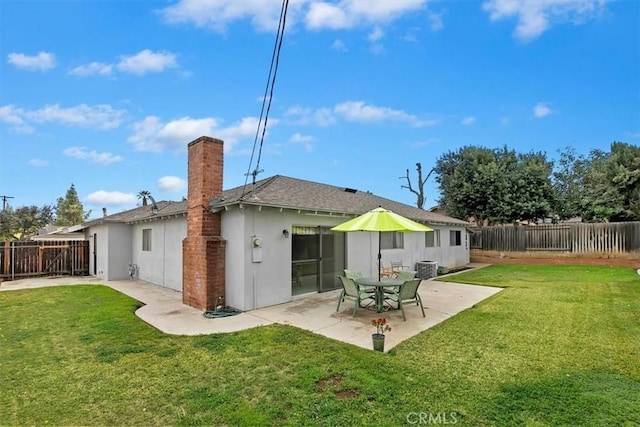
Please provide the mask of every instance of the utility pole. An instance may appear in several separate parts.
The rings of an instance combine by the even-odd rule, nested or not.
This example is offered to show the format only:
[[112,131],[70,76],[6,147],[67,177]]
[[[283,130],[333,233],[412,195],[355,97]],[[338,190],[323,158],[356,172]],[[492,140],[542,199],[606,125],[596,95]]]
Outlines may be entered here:
[[7,201],[8,199],[12,199],[15,197],[11,196],[2,195],[0,198],[2,198],[3,206],[2,210],[4,211],[6,208]]

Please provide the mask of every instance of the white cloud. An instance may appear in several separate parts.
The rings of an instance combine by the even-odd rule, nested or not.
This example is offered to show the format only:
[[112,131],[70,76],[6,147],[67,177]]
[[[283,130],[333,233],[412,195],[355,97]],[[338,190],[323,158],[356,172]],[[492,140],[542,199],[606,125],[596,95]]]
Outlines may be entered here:
[[362,0],[342,0],[336,3],[312,2],[305,16],[305,22],[308,29],[346,29],[364,25],[381,25],[389,23],[404,15],[421,10],[427,5],[427,0],[400,0],[392,1]]
[[349,101],[338,104],[332,108],[321,108],[315,109],[298,106],[292,107],[285,111],[283,116],[293,123],[306,125],[311,124],[321,126],[329,126],[335,124],[340,117],[347,121],[356,122],[371,122],[394,121],[406,122],[415,127],[421,127],[432,126],[438,123],[436,119],[424,120],[400,110],[396,110],[385,107],[379,107],[367,104],[361,101]]
[[63,154],[66,156],[75,158],[83,160],[88,160],[94,163],[103,165],[107,165],[119,162],[123,160],[123,157],[107,152],[99,153],[94,150],[88,151],[87,147],[70,147],[63,150]]
[[161,191],[172,192],[181,192],[187,188],[187,184],[186,180],[173,176],[165,176],[160,178],[157,183],[158,187]]
[[[334,2],[311,0],[300,0],[289,3],[287,15],[287,24],[289,28],[301,22],[309,29],[314,30],[328,29],[333,30],[353,28],[359,26],[372,26],[388,24],[402,16],[423,9],[429,0],[398,0],[390,1],[368,0],[342,0]],[[172,24],[191,24],[197,27],[210,29],[219,32],[224,32],[229,25],[237,21],[248,19],[257,31],[275,31],[278,26],[281,4],[275,1],[253,0],[220,0],[214,1],[182,0],[158,12],[166,22]]]
[[[255,28],[262,31],[271,31],[277,29],[279,20],[281,6],[280,2],[259,0],[246,0],[240,1],[232,0],[203,1],[199,0],[182,0],[159,11],[163,19],[169,24],[192,24],[200,28],[205,28],[220,32],[224,32],[227,26],[233,22],[244,19],[250,19]],[[287,18],[288,24],[295,22],[297,9],[307,1],[299,1],[290,3]]]
[[544,103],[540,102],[533,108],[533,113],[534,117],[539,118],[540,118],[544,117],[554,112]]
[[168,68],[177,66],[176,57],[174,54],[167,52],[154,52],[148,49],[146,49],[134,55],[126,56],[121,56],[116,68],[120,71],[139,75],[143,75],[150,72],[161,72]]
[[73,107],[63,108],[57,104],[53,105],[48,105],[38,110],[33,110],[25,113],[25,117],[31,120],[39,123],[52,122],[70,126],[74,126],[104,130],[116,128],[121,124],[126,115],[126,111],[122,110],[117,110],[108,105],[103,105],[89,106],[85,104],[81,104]]
[[433,31],[438,31],[443,29],[444,25],[442,17],[442,13],[429,12],[428,14],[428,18],[430,25],[430,29]]
[[294,144],[298,144],[303,146],[307,152],[311,152],[313,149],[313,144],[312,144],[315,140],[316,139],[312,136],[308,135],[303,135],[299,133],[295,133],[290,139],[290,142]]
[[34,56],[29,56],[22,53],[9,53],[7,63],[14,65],[15,67],[31,71],[46,71],[55,67],[56,66],[55,55],[47,52],[40,52]]
[[337,39],[332,43],[331,47],[332,49],[340,51],[345,52],[348,50],[344,42],[340,39]]
[[44,123],[51,122],[70,126],[74,126],[104,130],[108,130],[118,127],[122,122],[126,116],[126,110],[117,110],[108,105],[103,105],[89,106],[85,104],[81,104],[73,107],[64,108],[57,104],[52,105],[48,105],[37,110],[26,110],[10,105],[0,107],[0,120],[13,126],[12,129],[22,133],[33,133],[33,123]]
[[34,128],[27,124],[23,118],[25,114],[24,110],[20,108],[17,108],[13,105],[7,105],[0,107],[0,122],[8,123],[12,132],[23,134],[29,134],[34,132]]
[[[252,117],[242,119],[234,125],[227,127],[220,127],[221,120],[214,118],[208,118],[194,119],[186,117],[164,123],[156,116],[148,116],[144,120],[133,124],[134,134],[127,139],[139,151],[162,152],[167,149],[184,150],[189,142],[203,135],[213,135],[225,141],[225,152],[231,151],[234,145],[241,139],[255,136],[257,128],[258,120]],[[277,120],[271,119],[268,126],[277,125]]]
[[136,195],[132,193],[125,193],[117,191],[109,191],[99,190],[88,195],[84,200],[85,202],[100,205],[114,206],[131,205],[135,205],[136,201]]
[[346,11],[342,9],[339,5],[320,2],[313,2],[305,18],[306,26],[311,29],[318,29],[325,28],[335,30],[349,28],[354,25],[353,19],[347,15]]
[[514,36],[521,41],[529,41],[540,36],[553,25],[568,22],[578,25],[597,16],[606,6],[610,0],[493,0],[487,0],[483,5],[483,9],[488,12],[492,21],[513,18],[517,18],[517,25],[514,31]]
[[328,126],[335,123],[336,119],[331,109],[327,108],[314,109],[297,106],[294,106],[285,111],[284,116],[296,124],[314,124],[320,126]]
[[476,117],[474,116],[470,116],[466,117],[461,120],[461,124],[466,126],[469,125],[470,125],[476,122]]
[[91,62],[91,63],[79,66],[69,71],[69,74],[82,77],[87,76],[93,75],[106,76],[110,76],[112,72],[113,66],[112,64],[101,63],[97,62]]
[[384,52],[384,46],[380,42],[384,36],[384,31],[377,25],[369,34],[367,38],[371,45],[370,50],[375,54],[380,54]]
[[421,127],[430,126],[436,124],[437,120],[422,120],[413,115],[407,113],[401,110],[395,110],[390,108],[368,105],[361,101],[349,101],[337,105],[333,111],[337,114],[343,117],[348,121],[357,122],[364,122],[397,121],[406,122],[415,127]]
[[30,166],[39,167],[45,167],[49,165],[49,162],[45,160],[39,159],[32,159],[28,161],[28,163]]

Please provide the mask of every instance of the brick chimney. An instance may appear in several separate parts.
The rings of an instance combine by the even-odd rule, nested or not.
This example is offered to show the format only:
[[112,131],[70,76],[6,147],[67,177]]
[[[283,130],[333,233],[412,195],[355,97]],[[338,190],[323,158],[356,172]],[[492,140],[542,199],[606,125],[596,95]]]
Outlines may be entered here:
[[202,310],[214,309],[219,304],[225,305],[225,254],[226,242],[221,236],[221,213],[212,213],[209,208],[209,200],[221,194],[223,190],[223,140],[202,136],[188,144],[188,169],[187,236],[183,241],[183,303]]

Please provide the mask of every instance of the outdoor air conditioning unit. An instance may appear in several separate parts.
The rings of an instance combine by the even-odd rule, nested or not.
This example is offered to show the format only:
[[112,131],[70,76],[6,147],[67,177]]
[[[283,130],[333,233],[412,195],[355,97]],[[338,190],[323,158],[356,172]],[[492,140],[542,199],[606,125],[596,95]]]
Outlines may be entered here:
[[424,279],[428,279],[433,278],[437,276],[437,262],[433,261],[417,261],[415,269],[417,272],[417,278]]

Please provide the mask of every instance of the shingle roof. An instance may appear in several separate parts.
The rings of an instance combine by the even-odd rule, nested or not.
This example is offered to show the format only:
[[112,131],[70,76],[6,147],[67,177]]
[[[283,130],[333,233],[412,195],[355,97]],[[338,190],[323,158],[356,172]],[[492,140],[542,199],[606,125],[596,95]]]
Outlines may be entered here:
[[222,197],[211,200],[210,207],[217,208],[237,204],[241,202],[248,205],[258,205],[342,215],[358,215],[381,206],[394,212],[417,221],[435,224],[448,224],[469,225],[468,222],[401,203],[377,196],[369,192],[363,192],[352,189],[303,180],[280,175],[278,175],[256,182],[253,192],[251,184],[246,187],[239,187],[224,191]]
[[187,202],[185,201],[178,202],[172,201],[160,201],[156,203],[157,208],[157,212],[153,213],[153,205],[142,206],[132,209],[92,220],[83,224],[82,223],[82,228],[100,224],[106,222],[122,222],[127,223],[152,219],[156,219],[176,215],[180,215],[187,212]]
[[[415,207],[377,196],[369,192],[363,192],[352,189],[303,180],[280,175],[276,175],[257,182],[251,192],[251,185],[238,187],[224,191],[222,196],[211,200],[209,206],[215,210],[240,203],[315,212],[328,214],[356,216],[381,206],[394,212],[416,221],[432,224],[451,224],[469,226],[468,222],[440,214],[419,209]],[[90,221],[82,225],[79,229],[107,222],[121,222],[128,223],[184,214],[187,210],[187,202],[160,201],[156,203],[158,209],[157,213],[152,213],[152,205],[142,206]]]

